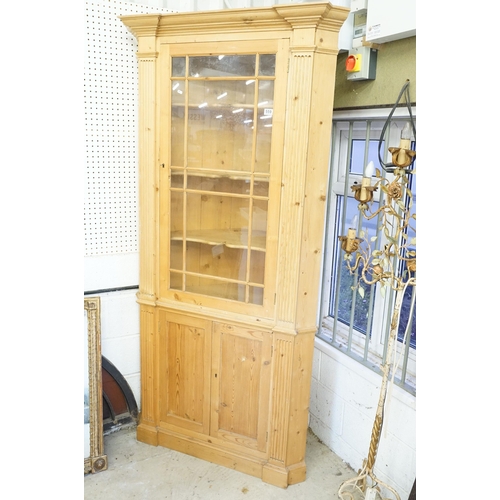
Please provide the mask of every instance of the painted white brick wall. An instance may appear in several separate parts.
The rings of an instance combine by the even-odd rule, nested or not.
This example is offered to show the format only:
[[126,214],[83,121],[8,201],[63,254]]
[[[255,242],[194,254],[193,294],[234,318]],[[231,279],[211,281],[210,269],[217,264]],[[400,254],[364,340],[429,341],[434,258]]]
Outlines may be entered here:
[[101,299],[101,354],[114,364],[127,381],[134,395],[139,408],[141,404],[140,393],[140,343],[139,306],[136,301],[136,290],[121,291],[97,294]]
[[[381,377],[349,357],[320,340],[316,339],[314,355],[310,405],[310,428],[323,442],[356,471],[362,467],[363,460],[367,458],[373,422],[380,392]],[[395,487],[402,498],[407,498],[410,492],[416,476],[416,398],[397,386],[393,386],[390,399],[387,399],[384,423],[375,466],[375,474],[382,480]]]

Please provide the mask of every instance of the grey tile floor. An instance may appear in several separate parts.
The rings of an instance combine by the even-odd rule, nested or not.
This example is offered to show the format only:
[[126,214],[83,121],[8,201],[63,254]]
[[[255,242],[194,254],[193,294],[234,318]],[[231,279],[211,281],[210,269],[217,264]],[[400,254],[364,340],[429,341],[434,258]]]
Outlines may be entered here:
[[84,476],[84,499],[89,500],[165,500],[209,499],[248,500],[307,500],[338,499],[337,492],[341,483],[356,474],[344,462],[310,432],[307,439],[306,459],[307,469],[307,480],[284,489],[264,483],[260,479],[165,448],[147,445],[136,440],[135,426],[104,436],[104,451],[108,458],[108,470]]

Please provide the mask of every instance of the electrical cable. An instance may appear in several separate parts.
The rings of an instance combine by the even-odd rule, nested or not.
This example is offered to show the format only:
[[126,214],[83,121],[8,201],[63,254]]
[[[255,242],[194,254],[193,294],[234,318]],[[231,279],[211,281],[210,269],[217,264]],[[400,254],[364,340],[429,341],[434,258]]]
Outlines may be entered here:
[[[378,156],[380,164],[386,172],[391,172],[399,167],[391,163],[385,163],[382,159],[381,153],[381,149],[384,137],[386,130],[390,123],[392,117],[394,113],[397,108],[403,94],[405,94],[406,106],[408,110],[411,125],[415,142],[416,142],[416,129],[414,120],[411,109],[411,104],[409,90],[410,81],[411,80],[407,79],[400,92],[397,99],[390,112],[383,126],[378,144]],[[407,168],[411,168],[415,160],[414,156],[411,163]]]

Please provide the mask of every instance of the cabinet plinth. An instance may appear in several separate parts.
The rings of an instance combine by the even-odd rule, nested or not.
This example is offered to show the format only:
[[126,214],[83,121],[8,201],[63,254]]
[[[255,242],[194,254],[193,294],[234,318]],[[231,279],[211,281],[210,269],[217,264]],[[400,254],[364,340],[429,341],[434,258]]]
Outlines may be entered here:
[[137,297],[141,307],[141,412],[137,438],[147,444],[164,446],[259,477],[266,482],[283,487],[306,480],[305,454],[310,385],[321,262],[338,33],[350,10],[324,1],[259,8],[185,13],[123,16],[122,21],[138,39],[139,77],[139,147],[140,285]]

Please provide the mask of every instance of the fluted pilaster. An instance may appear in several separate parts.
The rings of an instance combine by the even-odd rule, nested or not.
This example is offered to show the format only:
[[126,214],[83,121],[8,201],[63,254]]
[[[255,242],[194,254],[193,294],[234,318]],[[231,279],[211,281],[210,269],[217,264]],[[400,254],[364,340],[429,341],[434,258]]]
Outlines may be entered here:
[[293,52],[290,59],[289,74],[289,90],[287,98],[287,117],[285,131],[285,148],[283,162],[285,166],[283,170],[282,187],[281,220],[279,255],[279,288],[293,293],[279,294],[277,302],[277,315],[278,321],[289,322],[293,324],[297,305],[297,294],[292,292],[297,290],[301,248],[300,245],[303,219],[304,197],[307,164],[308,138],[310,107],[310,96],[312,84],[313,52]]
[[155,267],[156,237],[156,202],[157,198],[155,170],[156,146],[156,108],[155,104],[156,54],[146,53],[138,53],[139,79],[139,114],[138,118],[139,152],[139,235],[141,264],[140,269],[140,275],[139,298],[145,300],[154,300],[156,296],[156,271]]

